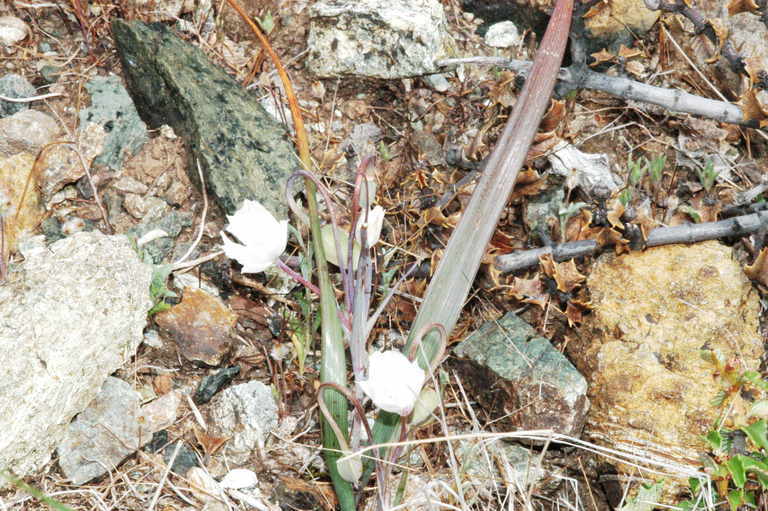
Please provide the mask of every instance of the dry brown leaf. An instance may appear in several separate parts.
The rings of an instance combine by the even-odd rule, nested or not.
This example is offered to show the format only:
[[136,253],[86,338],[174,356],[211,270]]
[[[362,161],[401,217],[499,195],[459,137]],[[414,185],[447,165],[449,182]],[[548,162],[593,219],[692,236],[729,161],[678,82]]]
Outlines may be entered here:
[[607,213],[606,217],[608,221],[613,228],[624,229],[624,225],[619,218],[625,213],[625,208],[621,201],[617,199],[611,199],[607,205]]
[[751,121],[751,120],[758,121],[761,127],[768,125],[768,108],[762,105],[761,104],[757,97],[757,91],[754,89],[748,89],[741,97],[737,103],[741,109],[744,116],[744,120]]
[[553,150],[553,148],[562,140],[559,136],[554,136],[554,132],[547,133],[539,133],[535,138],[536,143],[530,147],[526,156],[525,164],[529,164],[534,160],[547,154]]
[[591,7],[582,17],[586,19],[596,16],[608,6],[608,2],[604,0],[599,2]]
[[566,306],[565,315],[571,328],[583,322],[583,310],[580,306],[573,303],[569,301]]
[[717,217],[721,210],[723,203],[719,200],[707,200],[706,194],[703,191],[694,196],[690,202],[692,207],[697,211],[700,216],[700,222],[712,222],[717,221]]
[[728,4],[728,13],[732,16],[739,13],[744,12],[757,12],[759,7],[754,0],[731,0]]
[[512,283],[508,288],[509,292],[517,299],[523,302],[533,304],[545,309],[549,297],[545,291],[540,279],[537,277],[530,279],[524,279],[515,277]]
[[717,37],[717,42],[718,52],[719,54],[719,50],[728,38],[728,29],[722,20],[718,18],[707,19],[706,23],[712,28],[714,32]]
[[170,392],[173,388],[173,379],[171,375],[167,374],[161,374],[154,377],[152,382],[153,388],[156,394],[160,396],[164,395]]
[[634,221],[640,228],[643,240],[647,240],[649,234],[652,230],[660,225],[660,223],[652,217],[652,212],[649,206],[636,208],[636,217]]
[[209,434],[196,427],[193,428],[194,436],[206,455],[210,456],[216,453],[229,439],[225,437],[217,437]]
[[546,180],[541,177],[536,170],[528,169],[519,173],[511,198],[513,200],[521,197],[535,195],[539,194],[547,185]]
[[616,58],[613,54],[607,51],[608,50],[604,48],[598,52],[592,53],[591,56],[595,61],[589,65],[596,66],[604,62],[611,62]]
[[744,269],[745,274],[751,279],[767,287],[768,287],[768,248],[763,248],[760,252],[752,265],[748,265]]
[[589,226],[592,221],[592,213],[587,209],[582,209],[579,214],[570,218],[567,224],[564,240],[573,241],[577,241],[586,239],[590,239],[587,237],[582,237],[582,233],[589,228]]
[[586,280],[586,276],[580,273],[577,268],[575,261],[572,259],[562,263],[556,263],[555,268],[556,268],[555,279],[558,289],[563,292],[570,293]]
[[545,254],[539,258],[542,269],[546,275],[554,279],[557,285],[558,290],[568,293],[572,291],[579,286],[582,282],[586,280],[586,276],[580,273],[576,267],[575,261],[571,260],[561,263],[556,263],[553,259],[551,254]]
[[500,75],[500,79],[495,82],[488,92],[488,98],[492,101],[505,107],[513,106],[516,102],[517,98],[513,86],[516,74],[510,71],[503,71]]
[[642,56],[641,50],[634,48],[629,48],[623,44],[621,44],[618,52],[618,56],[626,59],[630,59],[636,57]]
[[539,131],[544,132],[551,132],[555,130],[566,114],[566,104],[565,100],[551,100],[549,108],[542,119],[540,124]]

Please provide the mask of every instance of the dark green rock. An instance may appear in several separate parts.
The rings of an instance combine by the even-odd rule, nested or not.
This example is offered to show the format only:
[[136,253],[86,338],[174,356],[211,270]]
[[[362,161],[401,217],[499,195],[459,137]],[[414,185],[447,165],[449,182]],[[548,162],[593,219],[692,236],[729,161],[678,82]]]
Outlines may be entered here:
[[186,168],[191,181],[200,184],[194,159],[199,160],[209,191],[228,214],[234,213],[246,199],[257,200],[281,219],[287,218],[287,207],[283,198],[287,179],[297,166],[297,160],[287,133],[258,103],[255,98],[206,57],[200,49],[178,38],[165,26],[158,23],[148,24],[115,20],[112,24],[113,35],[129,91],[142,118],[153,128],[168,124],[185,139],[192,159]]
[[201,381],[194,395],[193,401],[199,405],[209,402],[217,392],[230,383],[240,372],[240,366],[232,366],[221,370],[211,375],[205,376]]
[[495,418],[500,418],[511,427],[530,430],[539,429],[551,429],[556,432],[578,437],[581,433],[589,406],[586,380],[558,350],[554,349],[547,339],[538,336],[533,328],[513,313],[508,313],[499,320],[485,323],[455,348],[453,353],[459,357],[457,364],[463,381],[470,388],[480,404]]

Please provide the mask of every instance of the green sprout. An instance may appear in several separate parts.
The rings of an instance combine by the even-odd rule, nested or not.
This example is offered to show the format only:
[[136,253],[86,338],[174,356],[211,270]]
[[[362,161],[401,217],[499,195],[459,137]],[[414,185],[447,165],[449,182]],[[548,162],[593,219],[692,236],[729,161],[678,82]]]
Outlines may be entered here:
[[712,188],[719,173],[719,171],[715,170],[713,160],[708,160],[705,165],[703,169],[696,166],[696,170],[699,180],[706,191],[709,192]]

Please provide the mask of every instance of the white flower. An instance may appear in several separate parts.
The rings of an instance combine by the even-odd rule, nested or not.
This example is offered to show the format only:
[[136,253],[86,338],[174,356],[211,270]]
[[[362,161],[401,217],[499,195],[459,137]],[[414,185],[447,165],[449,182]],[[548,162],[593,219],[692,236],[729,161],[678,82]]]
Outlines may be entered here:
[[[367,247],[373,247],[379,240],[385,215],[385,210],[380,206],[376,206],[368,211],[367,220],[366,233]],[[366,221],[366,217],[364,216],[359,220],[355,236],[356,240],[360,243],[362,226]]]
[[227,237],[222,230],[223,248],[227,257],[234,259],[241,264],[243,273],[255,273],[263,271],[273,264],[286,248],[288,235],[287,220],[277,221],[271,213],[259,203],[255,201],[246,200],[233,216],[227,216],[229,223],[225,229],[238,238],[242,244],[234,242]]
[[376,352],[369,357],[368,379],[359,382],[361,388],[371,399],[375,405],[383,410],[403,416],[408,415],[412,410],[415,402],[419,395],[425,379],[425,371],[414,361],[409,361],[407,357],[400,352],[395,350]]

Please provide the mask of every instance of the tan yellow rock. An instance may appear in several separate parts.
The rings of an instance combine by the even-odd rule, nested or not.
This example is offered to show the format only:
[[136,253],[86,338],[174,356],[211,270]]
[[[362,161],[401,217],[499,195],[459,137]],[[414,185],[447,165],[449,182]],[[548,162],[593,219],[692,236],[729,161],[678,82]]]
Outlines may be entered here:
[[28,153],[19,153],[6,158],[0,158],[0,216],[3,222],[4,248],[3,257],[7,260],[8,254],[15,251],[19,236],[22,232],[34,230],[43,219],[45,211],[41,203],[39,190],[35,178],[31,179],[27,186],[27,179],[30,175],[36,157]]
[[[702,469],[697,456],[707,450],[701,436],[713,427],[723,410],[711,403],[725,385],[716,375],[714,366],[700,357],[702,350],[717,350],[741,369],[757,369],[763,349],[758,330],[759,299],[729,248],[713,241],[688,246],[674,245],[619,256],[609,255],[598,260],[588,280],[594,309],[577,342],[570,346],[570,354],[590,383],[589,397],[592,403],[585,429],[586,438],[596,443],[653,460],[678,465],[677,475],[683,477],[686,471]],[[638,475],[637,469],[626,465],[617,467],[626,475]],[[746,409],[743,403],[736,403],[735,409]]]
[[645,5],[644,0],[610,0],[606,3],[602,4],[602,8],[595,9],[596,14],[586,20],[586,27],[594,37],[603,37],[628,29],[638,33],[644,33],[649,30],[659,17],[659,11],[651,11]]

